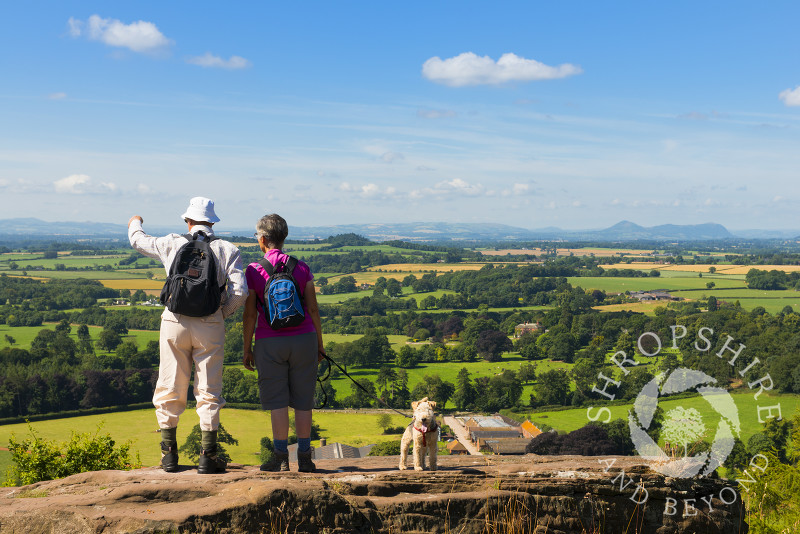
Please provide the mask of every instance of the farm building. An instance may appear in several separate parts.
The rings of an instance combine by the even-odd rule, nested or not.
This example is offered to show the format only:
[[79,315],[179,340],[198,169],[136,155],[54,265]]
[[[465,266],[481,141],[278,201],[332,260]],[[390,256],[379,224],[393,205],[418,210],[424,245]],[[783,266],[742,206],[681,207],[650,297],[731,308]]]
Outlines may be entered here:
[[[312,459],[342,459],[346,458],[351,459],[366,457],[374,445],[368,445],[361,447],[355,447],[337,442],[312,449]],[[297,462],[297,444],[293,444],[288,447],[290,461]]]
[[508,439],[486,440],[484,443],[484,448],[488,449],[495,454],[526,454],[526,448],[532,439],[526,438],[517,438],[515,439]]
[[537,436],[542,433],[542,430],[538,428],[535,424],[528,420],[526,420],[521,426],[522,434],[527,438],[533,438]]
[[542,324],[538,322],[534,323],[524,323],[516,325],[514,335],[515,338],[519,338],[523,335],[527,333],[536,332],[542,330]]
[[522,437],[522,433],[517,430],[480,430],[476,431],[470,432],[470,439],[475,443],[482,447],[483,442],[487,440],[499,439],[518,438]]
[[447,444],[447,448],[450,455],[454,455],[469,454],[469,452],[464,445],[457,440],[453,440]]
[[630,292],[630,296],[642,302],[653,301],[661,301],[668,300],[670,301],[679,300],[679,298],[672,295],[665,290],[655,290],[653,291],[636,291]]

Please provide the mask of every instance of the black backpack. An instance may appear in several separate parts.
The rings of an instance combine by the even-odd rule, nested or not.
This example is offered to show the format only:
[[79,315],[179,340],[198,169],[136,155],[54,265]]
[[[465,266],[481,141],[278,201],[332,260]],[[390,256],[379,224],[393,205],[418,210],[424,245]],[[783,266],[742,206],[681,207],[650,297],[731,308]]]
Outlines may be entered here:
[[290,256],[286,264],[278,263],[275,267],[265,258],[260,259],[258,263],[265,269],[269,276],[264,292],[262,304],[267,322],[271,328],[276,329],[298,326],[305,320],[305,314],[303,307],[303,296],[293,274],[298,260]]
[[[160,295],[160,301],[169,310],[174,313],[195,317],[202,317],[210,315],[217,311],[221,303],[221,294],[224,290],[224,284],[221,288],[217,283],[217,260],[209,245],[217,237],[210,237],[202,232],[198,232],[193,235],[187,234],[183,236],[188,240],[178,251],[170,268],[169,274]],[[205,239],[197,239],[200,235]]]

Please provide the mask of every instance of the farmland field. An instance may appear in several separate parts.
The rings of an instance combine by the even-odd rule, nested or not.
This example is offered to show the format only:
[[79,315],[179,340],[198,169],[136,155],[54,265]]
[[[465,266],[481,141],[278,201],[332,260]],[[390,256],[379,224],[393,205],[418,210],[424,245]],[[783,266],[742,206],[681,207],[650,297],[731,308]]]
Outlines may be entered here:
[[[653,253],[652,249],[645,250],[641,249],[622,249],[600,248],[557,248],[557,255],[562,256],[568,256],[573,253],[576,256],[587,256],[592,255],[600,257],[607,257],[617,255],[648,255]],[[488,249],[475,249],[483,255],[491,256],[508,254],[515,255],[533,254],[538,255],[545,253],[541,248],[531,248],[529,249],[500,249],[496,250]]]
[[633,278],[617,277],[568,277],[568,282],[575,287],[581,287],[585,289],[597,289],[609,292],[644,291],[661,289],[668,290],[706,290],[706,285],[710,280],[716,284],[714,289],[731,288],[747,289],[743,280],[715,279],[700,278],[696,277],[672,277],[668,278],[652,277]]
[[[32,327],[10,327],[5,324],[0,324],[0,336],[9,335],[15,339],[14,347],[29,349],[33,340],[41,329],[47,329],[54,330],[56,323],[44,323],[44,325]],[[148,341],[159,339],[159,332],[146,330],[130,330],[128,335],[122,336],[123,342],[130,339],[135,340],[140,350],[146,346]],[[103,327],[93,326],[88,326],[91,338],[96,342]],[[73,325],[70,337],[77,341],[77,326]],[[4,337],[0,337],[0,347],[4,347],[9,346]],[[100,354],[105,352],[95,348],[96,352]]]
[[[71,432],[95,432],[102,423],[100,433],[108,433],[119,443],[132,440],[132,451],[138,451],[145,466],[156,466],[160,460],[158,428],[153,408],[133,411],[94,415],[34,422],[30,424],[40,437],[60,441],[69,439]],[[221,413],[221,421],[226,430],[239,441],[238,445],[224,445],[234,462],[249,465],[259,465],[260,437],[271,436],[271,427],[268,413],[258,410],[247,410],[224,408]],[[396,439],[400,437],[383,435],[377,423],[378,415],[327,411],[314,411],[314,422],[320,425],[321,434],[329,443],[338,442],[356,446]],[[10,436],[13,432],[19,440],[29,435],[27,423],[0,426],[0,446],[6,447]],[[194,425],[199,421],[193,410],[187,409],[182,416],[178,431],[178,444],[182,445]],[[399,415],[392,415],[391,426],[405,426],[409,420]],[[189,465],[187,458],[181,458],[181,465]],[[311,443],[319,447],[319,441]]]
[[[731,393],[738,410],[741,426],[740,439],[746,444],[748,439],[762,428],[762,424],[758,422],[758,416],[757,407],[780,404],[782,417],[786,419],[791,418],[800,408],[800,395],[792,394],[762,394],[758,400],[753,399],[754,393],[746,389]],[[587,415],[587,408],[581,408],[560,411],[544,412],[531,411],[530,416],[533,423],[544,423],[560,431],[568,432],[580,428],[589,422]],[[659,404],[665,412],[678,407],[695,408],[703,415],[706,428],[715,429],[720,418],[719,414],[712,410],[707,402],[701,396],[663,401]],[[632,406],[632,404],[609,406],[613,419],[621,418],[627,419],[627,415]],[[713,434],[704,436],[709,440],[713,439]],[[592,414],[597,414],[596,409]]]

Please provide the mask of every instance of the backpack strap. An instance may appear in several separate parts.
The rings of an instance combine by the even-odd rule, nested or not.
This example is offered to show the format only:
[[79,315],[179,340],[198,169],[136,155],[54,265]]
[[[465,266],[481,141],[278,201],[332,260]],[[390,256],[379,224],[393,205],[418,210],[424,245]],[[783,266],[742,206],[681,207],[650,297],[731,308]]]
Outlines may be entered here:
[[[256,262],[263,267],[271,278],[275,272],[275,267],[264,256]],[[281,264],[285,272],[292,273],[298,262],[297,258],[290,256],[288,260],[285,264]],[[295,280],[295,286],[297,289],[301,302],[304,303],[304,294]],[[258,301],[261,301],[260,297]]]
[[[220,239],[215,236],[209,236],[201,230],[193,234],[189,233],[181,235],[189,241],[194,241],[198,239],[198,236],[202,235],[206,243],[210,243],[215,240]],[[219,287],[220,293],[225,293],[227,285],[227,280]]]
[[274,274],[274,268],[272,264],[264,257],[264,258],[259,259],[257,263],[262,266],[271,278]]
[[198,239],[198,236],[202,235],[205,242],[209,243],[220,238],[215,236],[211,236],[207,235],[204,231],[200,230],[193,234],[189,233],[182,235],[190,241]]

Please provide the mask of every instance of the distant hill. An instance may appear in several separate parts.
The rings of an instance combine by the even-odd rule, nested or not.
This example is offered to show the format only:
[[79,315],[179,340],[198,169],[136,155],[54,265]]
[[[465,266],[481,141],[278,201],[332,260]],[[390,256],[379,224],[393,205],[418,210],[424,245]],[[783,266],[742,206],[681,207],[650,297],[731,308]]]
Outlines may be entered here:
[[720,224],[711,223],[692,225],[680,225],[668,224],[651,227],[643,227],[629,221],[622,221],[609,228],[594,233],[599,239],[628,241],[633,240],[704,240],[731,239],[736,237]]
[[[555,227],[529,229],[502,224],[434,222],[353,224],[310,227],[290,226],[290,239],[324,239],[330,236],[353,233],[364,236],[374,241],[403,240],[414,242],[436,241],[444,242],[564,240],[603,241],[689,241],[739,239],[791,239],[798,235],[798,230],[743,230],[732,233],[720,224],[712,223],[689,225],[668,224],[649,227],[645,227],[629,221],[622,221],[610,227],[599,230],[566,230]],[[0,219],[0,240],[18,241],[24,239],[44,240],[50,238],[58,239],[75,238],[126,240],[127,228],[121,224],[89,222],[48,222],[33,218]],[[239,236],[252,236],[252,228],[235,228],[221,227],[218,235]],[[179,226],[168,228],[148,226],[147,230],[155,236],[182,230]]]

